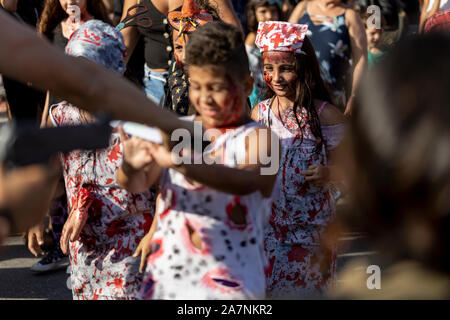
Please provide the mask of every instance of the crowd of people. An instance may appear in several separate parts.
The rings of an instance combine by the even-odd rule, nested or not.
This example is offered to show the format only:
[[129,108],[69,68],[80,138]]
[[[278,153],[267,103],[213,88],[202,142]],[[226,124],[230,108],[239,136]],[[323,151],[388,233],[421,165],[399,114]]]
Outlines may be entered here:
[[[112,130],[108,148],[57,153],[47,162],[12,168],[3,164],[0,169],[0,241],[13,232],[24,232],[29,251],[42,259],[30,268],[35,272],[49,272],[70,264],[73,299],[228,299],[389,298],[450,298],[449,240],[448,236],[450,176],[448,87],[450,36],[448,1],[254,0],[234,2],[227,0],[0,0],[0,66],[10,118],[19,126],[32,123],[37,128],[76,126],[98,123],[102,113],[118,120],[140,123],[157,128],[162,142],[127,131],[123,124]],[[367,232],[372,246],[382,252],[375,264],[383,265],[387,280],[377,295],[366,286],[366,279],[349,268],[341,272],[347,286],[338,285],[336,267],[338,238],[347,230]],[[416,288],[408,281],[415,276],[425,279]],[[47,219],[50,231],[50,245],[44,244]],[[342,214],[337,208],[342,202],[350,203]]]

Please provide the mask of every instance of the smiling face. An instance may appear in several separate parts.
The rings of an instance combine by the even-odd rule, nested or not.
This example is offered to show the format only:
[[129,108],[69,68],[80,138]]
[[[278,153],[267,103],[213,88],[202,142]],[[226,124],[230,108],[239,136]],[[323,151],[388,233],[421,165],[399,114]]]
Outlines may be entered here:
[[232,125],[241,119],[245,114],[245,100],[250,91],[247,86],[235,84],[227,74],[225,68],[211,65],[201,66],[193,65],[188,67],[190,87],[189,88],[189,98],[196,110],[201,116],[203,123],[206,128],[217,128]]
[[255,15],[257,22],[274,21],[276,21],[280,19],[276,5],[272,5],[270,6],[262,6],[255,8]]
[[298,78],[296,70],[296,63],[295,54],[288,52],[282,52],[270,51],[263,53],[264,73],[264,78],[268,86],[274,91],[275,95],[292,99],[295,97],[296,84]]
[[366,31],[367,40],[369,45],[369,48],[377,47],[380,41],[382,33],[382,31],[381,29],[371,28],[367,28]]

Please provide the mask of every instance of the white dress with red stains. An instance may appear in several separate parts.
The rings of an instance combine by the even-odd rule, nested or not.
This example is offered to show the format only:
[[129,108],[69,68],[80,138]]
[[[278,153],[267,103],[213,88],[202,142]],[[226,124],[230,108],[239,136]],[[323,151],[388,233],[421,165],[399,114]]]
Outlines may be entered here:
[[[271,99],[259,103],[259,122],[272,129],[280,137],[282,149],[280,168],[277,179],[277,186],[280,190],[280,196],[274,200],[269,224],[265,231],[265,247],[269,264],[267,270],[267,292],[269,297],[295,298],[312,297],[324,294],[328,287],[334,283],[336,254],[334,249],[326,249],[321,246],[321,237],[325,228],[335,218],[335,202],[329,191],[328,187],[317,187],[306,181],[300,172],[307,169],[312,164],[328,165],[325,146],[319,154],[315,152],[316,140],[309,126],[305,108],[297,114],[304,133],[303,137],[294,116],[293,111],[283,116],[284,123],[274,114],[270,107]],[[328,126],[321,126],[326,148],[330,150],[336,147],[343,137],[345,128],[343,124]],[[319,110],[319,115],[326,104],[323,104]]]
[[[221,192],[204,186],[196,188],[186,180],[185,176],[170,168],[164,171],[162,178],[161,198],[158,202],[158,226],[152,240],[152,245],[155,251],[148,257],[146,275],[139,298],[144,299],[259,299],[265,297],[265,278],[264,269],[266,262],[263,245],[263,231],[270,212],[271,198],[264,198],[259,191],[245,196],[237,196]],[[223,148],[223,164],[229,167],[235,167],[244,160],[245,146],[244,137],[261,125],[253,122],[221,135],[211,146],[210,152]],[[201,240],[201,247],[190,242],[192,233],[197,233]],[[235,219],[234,212],[238,212],[240,220]]]
[[[79,196],[87,192],[90,198],[95,200],[89,208],[87,222],[81,233],[81,240],[70,243],[71,280],[74,299],[134,299],[140,287],[142,278],[139,274],[139,258],[131,257],[140,241],[151,226],[155,197],[150,191],[140,194],[132,194],[121,188],[116,182],[116,173],[121,164],[122,158],[122,149],[119,133],[113,133],[111,137],[110,146],[106,149],[94,151],[73,151],[61,156],[69,208],[76,204]],[[62,102],[52,107],[50,114],[53,123],[58,126],[77,125],[82,123],[82,116],[79,109],[66,102]]]

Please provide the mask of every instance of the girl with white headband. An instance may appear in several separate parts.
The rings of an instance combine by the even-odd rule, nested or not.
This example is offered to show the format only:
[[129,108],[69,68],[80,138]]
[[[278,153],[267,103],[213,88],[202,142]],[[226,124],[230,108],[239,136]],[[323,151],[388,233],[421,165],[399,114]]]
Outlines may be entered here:
[[255,44],[261,49],[264,66],[264,78],[268,87],[266,99],[252,109],[252,118],[273,130],[281,139],[282,151],[277,187],[281,189],[281,195],[273,204],[270,223],[265,232],[265,246],[270,265],[267,271],[268,297],[299,298],[323,292],[333,279],[335,270],[335,249],[322,246],[321,239],[328,224],[333,220],[335,212],[335,203],[328,190],[328,184],[335,171],[330,165],[333,161],[333,154],[343,135],[344,119],[340,111],[334,106],[330,104],[331,98],[320,75],[319,65],[312,46],[306,35],[308,26],[283,22],[260,22]]

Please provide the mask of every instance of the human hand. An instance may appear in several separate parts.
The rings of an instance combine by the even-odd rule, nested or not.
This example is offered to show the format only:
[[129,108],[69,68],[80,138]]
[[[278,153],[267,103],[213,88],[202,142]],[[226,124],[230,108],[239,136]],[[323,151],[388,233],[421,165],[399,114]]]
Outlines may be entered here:
[[167,146],[154,143],[150,142],[149,149],[153,159],[160,167],[165,168],[171,168],[175,167],[175,155],[171,152],[168,150]]
[[145,269],[147,258],[151,253],[152,255],[152,248],[151,241],[153,236],[153,232],[149,231],[142,239],[133,255],[134,258],[137,258],[141,254],[141,258],[139,272],[142,273],[146,270]]
[[122,125],[118,128],[123,146],[123,165],[127,166],[135,171],[138,171],[142,169],[153,161],[149,147],[151,143],[148,141],[132,136],[133,137],[128,137],[124,131]]
[[22,232],[36,225],[42,221],[50,206],[57,183],[59,177],[61,172],[59,163],[55,157],[47,164],[39,164],[18,168],[6,172],[1,164],[0,167],[0,207],[5,208],[9,211],[14,222],[14,226],[10,226],[12,232]]
[[327,167],[320,164],[314,164],[310,166],[309,166],[307,170],[302,171],[301,173],[305,178],[305,180],[319,187],[322,187],[328,183],[329,177],[329,170]]
[[28,230],[28,248],[33,255],[37,257],[44,255],[43,251],[41,247],[44,243],[44,223],[42,222],[32,227]]
[[60,245],[61,249],[64,254],[69,254],[69,241],[72,242],[79,240],[81,232],[85,226],[88,216],[88,211],[90,206],[92,205],[93,199],[92,195],[88,189],[84,187],[82,187],[78,195],[77,202],[74,204],[68,219],[64,225],[60,241]]

